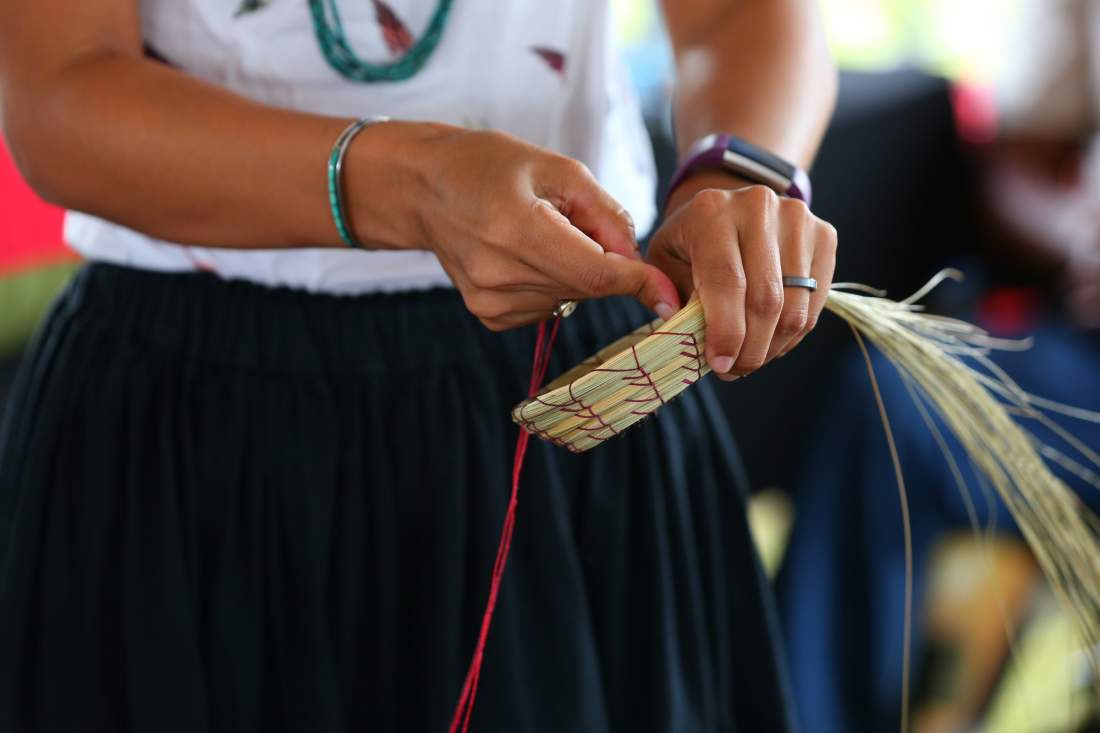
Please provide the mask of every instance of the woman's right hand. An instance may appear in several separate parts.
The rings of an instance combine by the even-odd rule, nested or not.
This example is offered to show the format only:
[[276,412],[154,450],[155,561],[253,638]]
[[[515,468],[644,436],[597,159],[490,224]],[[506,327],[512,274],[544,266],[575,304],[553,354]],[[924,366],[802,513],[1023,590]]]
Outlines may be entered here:
[[[462,296],[468,309],[492,330],[503,330],[546,319],[561,300],[578,300],[630,294],[666,319],[681,306],[676,288],[666,274],[641,260],[630,215],[602,188],[583,164],[500,132],[478,131],[427,123],[386,122],[364,131],[361,146],[365,158],[349,158],[347,186],[353,227],[368,247],[429,249],[435,253]],[[376,176],[374,185],[355,176]]]

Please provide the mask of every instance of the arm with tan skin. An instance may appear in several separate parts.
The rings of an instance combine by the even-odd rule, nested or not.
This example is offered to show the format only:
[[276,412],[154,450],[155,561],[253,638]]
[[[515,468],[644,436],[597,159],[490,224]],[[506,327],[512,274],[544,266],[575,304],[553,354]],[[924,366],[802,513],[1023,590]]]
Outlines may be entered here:
[[[157,238],[204,246],[250,248],[342,246],[328,209],[324,166],[333,142],[350,120],[283,110],[259,104],[143,57],[137,0],[41,0],[31,4],[0,0],[0,122],[17,164],[39,193],[59,205],[92,213]],[[588,298],[616,294],[635,295],[649,307],[680,305],[672,281],[637,256],[629,217],[578,162],[497,132],[475,132],[436,123],[391,122],[370,127],[352,144],[346,164],[349,217],[359,239],[372,248],[434,250],[471,310],[493,329],[506,328],[544,318],[561,298]]]
[[[718,171],[702,171],[690,177],[670,195],[664,224],[654,236],[649,259],[672,277],[683,297],[697,291],[707,316],[707,359],[713,369],[727,379],[746,374],[793,348],[813,328],[824,305],[835,262],[836,234],[831,226],[812,215],[801,202],[780,198],[766,188]],[[808,169],[835,104],[836,73],[827,49],[815,0],[663,0],[663,9],[676,60],[677,79],[673,113],[681,155],[696,139],[716,131],[734,134]],[[781,275],[814,276],[820,284],[816,293],[782,286]]]

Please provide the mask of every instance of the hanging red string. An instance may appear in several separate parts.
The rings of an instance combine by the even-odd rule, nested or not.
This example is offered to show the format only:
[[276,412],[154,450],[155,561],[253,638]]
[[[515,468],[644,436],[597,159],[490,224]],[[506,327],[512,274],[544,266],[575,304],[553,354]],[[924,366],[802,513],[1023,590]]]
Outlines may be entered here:
[[[516,443],[513,462],[511,491],[491,578],[490,588],[478,639],[448,733],[467,733],[475,701],[486,643],[513,535],[518,497],[519,480],[530,435],[526,430],[520,428]],[[560,319],[556,318],[547,336],[546,322],[541,322],[538,327],[528,397],[535,396],[544,380],[548,366],[551,349],[560,327]]]

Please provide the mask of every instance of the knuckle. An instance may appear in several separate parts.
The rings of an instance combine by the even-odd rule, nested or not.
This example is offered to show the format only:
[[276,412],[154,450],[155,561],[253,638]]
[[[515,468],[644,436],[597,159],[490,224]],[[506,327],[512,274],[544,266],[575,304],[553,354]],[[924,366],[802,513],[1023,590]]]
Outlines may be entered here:
[[489,319],[494,316],[489,307],[489,300],[486,294],[482,292],[475,292],[464,295],[464,300],[467,310],[480,319]]
[[764,365],[765,354],[753,354],[742,356],[734,367],[739,371],[749,372],[757,370]]
[[470,135],[479,137],[487,141],[493,145],[498,146],[515,142],[515,138],[507,133],[496,129],[489,128],[468,131]]
[[738,190],[736,194],[739,198],[748,203],[749,205],[767,210],[771,209],[777,205],[779,201],[778,195],[769,187],[762,185],[752,185]]
[[835,252],[838,244],[838,233],[835,227],[830,223],[822,220],[818,220],[819,234],[820,240],[825,247],[830,251]]
[[471,284],[480,289],[492,289],[498,285],[498,279],[496,263],[489,259],[479,257],[467,262],[465,268],[467,278]]
[[817,313],[808,313],[801,333],[806,334],[812,331],[817,325],[819,317]]
[[738,354],[744,341],[745,333],[744,329],[724,324],[717,324],[709,328],[706,337],[715,352],[721,354]]
[[573,158],[563,156],[559,160],[559,164],[563,172],[569,177],[582,178],[592,178],[592,174],[588,166],[583,162]]
[[784,337],[789,338],[802,332],[806,328],[809,318],[808,307],[798,307],[790,309],[784,313],[777,327],[777,331]]
[[537,198],[530,205],[528,214],[532,219],[532,223],[536,231],[543,233],[553,231],[553,227],[559,226],[569,221],[558,206],[564,206],[563,201],[553,201],[542,198]]
[[768,317],[773,317],[779,314],[783,308],[784,296],[782,288],[778,282],[774,282],[769,279],[767,283],[761,283],[749,289],[746,298],[746,309],[756,315]]
[[633,217],[626,207],[620,206],[616,214],[622,223],[627,226],[631,234],[636,238],[637,235],[635,223]]
[[804,201],[796,198],[786,197],[780,197],[778,201],[778,206],[781,212],[788,215],[796,215],[804,219],[809,214],[809,210]]
[[708,188],[698,192],[692,197],[691,206],[704,214],[712,214],[722,210],[729,204],[731,194],[727,190],[720,189]]
[[743,269],[738,262],[729,258],[723,258],[706,270],[705,277],[707,283],[723,291],[745,292],[747,286],[747,280]]
[[485,291],[481,291],[470,294],[464,298],[468,310],[481,320],[486,321],[490,320],[497,321],[510,314],[511,309],[507,300]]
[[523,238],[526,242],[537,248],[544,248],[552,244],[555,228],[560,226],[564,218],[556,203],[542,198],[536,198],[528,207],[523,224],[526,230]]
[[492,332],[498,333],[509,329],[509,325],[505,322],[499,319],[485,318],[480,318],[481,323]]

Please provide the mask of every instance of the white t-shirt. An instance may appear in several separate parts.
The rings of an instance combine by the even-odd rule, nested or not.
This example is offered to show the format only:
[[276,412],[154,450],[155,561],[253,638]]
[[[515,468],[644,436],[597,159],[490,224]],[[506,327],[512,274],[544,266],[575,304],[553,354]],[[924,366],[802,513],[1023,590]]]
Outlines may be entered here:
[[[141,0],[143,32],[148,45],[168,61],[191,74],[261,102],[285,108],[352,117],[378,115],[501,130],[586,162],[606,189],[631,212],[640,231],[646,231],[655,217],[653,158],[636,100],[615,48],[607,0],[455,0],[438,46],[418,74],[403,82],[359,83],[342,78],[323,58],[314,32],[307,0]],[[64,231],[70,245],[90,259],[161,271],[209,270],[225,278],[325,292],[355,293],[423,288],[451,284],[434,255],[427,252],[367,252],[333,249],[231,250],[160,241],[96,217],[70,211]],[[379,63],[393,61],[375,8],[389,9],[414,38],[419,38],[437,6],[437,0],[338,0],[346,36],[360,58]],[[324,177],[328,151],[318,162],[318,175]]]

